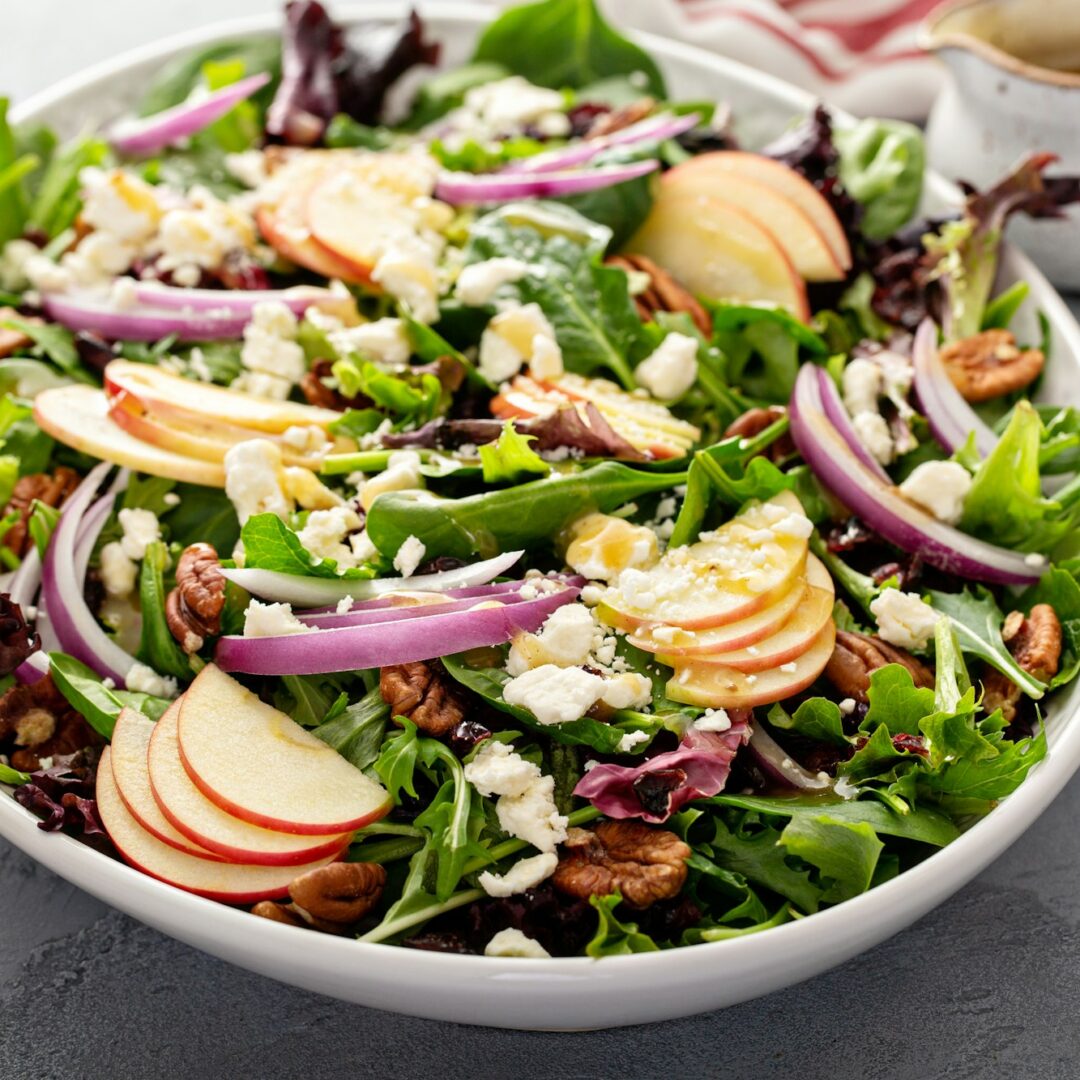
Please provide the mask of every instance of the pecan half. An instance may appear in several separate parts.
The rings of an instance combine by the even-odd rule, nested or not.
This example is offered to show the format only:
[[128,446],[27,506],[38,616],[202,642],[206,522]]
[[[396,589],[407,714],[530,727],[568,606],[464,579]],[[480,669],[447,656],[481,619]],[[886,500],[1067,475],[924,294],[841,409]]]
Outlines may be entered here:
[[[1020,667],[1041,681],[1048,682],[1059,670],[1062,645],[1062,627],[1054,609],[1049,604],[1037,604],[1026,618],[1020,611],[1013,611],[1006,617],[1002,629],[1002,637]],[[1011,724],[1016,718],[1022,692],[1014,682],[995,669],[988,669],[983,679],[983,706],[989,714],[1000,708],[1007,723]]]
[[[787,410],[782,405],[753,408],[739,416],[726,430],[723,435],[725,439],[737,436],[745,440],[751,440],[776,422],[786,416]],[[775,462],[790,456],[796,450],[790,435],[786,433],[769,445],[763,453],[766,457]]]
[[173,636],[188,654],[196,652],[204,645],[205,638],[219,633],[221,616],[225,600],[226,581],[215,549],[209,544],[200,542],[186,547],[178,562],[176,572],[176,586],[166,598],[166,622]]
[[52,507],[59,507],[79,484],[80,478],[74,470],[66,467],[58,467],[54,473],[29,474],[18,479],[8,502],[0,517],[16,512],[21,516],[4,537],[3,543],[21,557],[27,553],[31,545],[28,523],[35,500]]
[[827,679],[843,694],[866,705],[871,673],[891,663],[899,663],[909,671],[917,687],[934,688],[934,674],[920,661],[905,650],[874,637],[854,632],[838,630],[834,650],[824,672]]
[[252,914],[288,925],[311,928],[328,933],[341,933],[371,911],[380,899],[387,877],[385,868],[379,864],[367,863],[335,862],[297,877],[289,886],[290,904],[261,901],[250,910]]
[[636,124],[650,116],[656,108],[656,101],[650,97],[644,97],[624,106],[598,115],[588,130],[585,139],[602,138]]
[[410,719],[423,733],[439,739],[452,732],[465,717],[465,706],[456,684],[437,661],[419,661],[381,668],[380,674],[380,693],[390,707],[392,716]]
[[953,383],[966,400],[973,402],[985,401],[1021,390],[1034,381],[1042,371],[1045,361],[1044,353],[1038,349],[1018,349],[1014,333],[1004,329],[990,329],[948,344],[941,351],[941,358]]
[[593,895],[602,896],[618,891],[627,905],[640,910],[656,902],[677,896],[687,877],[686,860],[691,852],[689,847],[673,832],[651,827],[639,821],[604,821],[590,829],[571,828],[552,881],[560,891],[584,900]]
[[709,340],[712,336],[712,319],[694,295],[672,275],[646,256],[634,254],[622,254],[608,257],[605,264],[628,272],[648,275],[650,282],[645,291],[635,296],[634,300],[640,317],[645,321],[652,321],[658,312],[685,313],[689,315],[697,328]]
[[31,773],[41,767],[41,759],[74,753],[86,747],[99,744],[101,740],[79,713],[72,708],[54,684],[50,674],[33,684],[14,686],[0,697],[0,741],[13,747],[10,757],[12,767]]

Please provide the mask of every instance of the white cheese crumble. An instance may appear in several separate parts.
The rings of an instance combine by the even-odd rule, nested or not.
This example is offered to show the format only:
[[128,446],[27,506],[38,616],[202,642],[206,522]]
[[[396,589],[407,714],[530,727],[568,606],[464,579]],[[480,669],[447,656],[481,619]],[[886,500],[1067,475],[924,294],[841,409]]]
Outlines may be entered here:
[[567,604],[550,614],[538,633],[518,635],[511,647],[506,668],[513,675],[519,675],[541,664],[554,664],[560,667],[577,667],[588,663],[597,629],[593,613],[582,604]]
[[878,402],[885,390],[884,374],[879,364],[864,358],[855,358],[846,365],[841,378],[843,403],[851,418],[853,427],[858,438],[881,465],[888,465],[893,461],[895,454],[895,445],[887,422],[880,412]]
[[134,591],[138,570],[136,564],[126,553],[121,543],[114,541],[103,546],[100,553],[100,571],[102,583],[107,594],[114,597],[127,597]]
[[362,523],[356,512],[345,505],[328,509],[312,511],[298,537],[304,548],[317,558],[334,560],[340,568],[350,568],[357,564],[355,552],[347,542],[349,535],[360,528]]
[[201,269],[213,269],[221,265],[230,252],[252,250],[255,244],[256,232],[252,218],[235,204],[221,201],[206,187],[196,185],[188,193],[188,205],[168,210],[161,220],[157,243],[161,251],[159,267],[196,281]]
[[412,343],[403,319],[388,317],[357,326],[331,331],[327,336],[331,345],[340,356],[358,353],[378,363],[390,366],[398,366],[407,364],[412,354]]
[[275,603],[265,604],[253,599],[249,604],[245,612],[244,636],[249,638],[270,637],[315,632],[313,628],[305,625],[293,614],[291,605],[284,603]]
[[123,533],[120,545],[125,555],[131,560],[139,560],[145,557],[147,546],[161,538],[160,524],[155,514],[150,510],[138,508],[124,508],[119,511],[118,517]]
[[962,518],[965,500],[972,486],[972,476],[958,461],[929,461],[918,465],[899,487],[900,492],[907,498],[930,513],[939,520],[951,525],[957,524]]
[[703,715],[694,721],[692,726],[698,731],[707,732],[723,732],[729,730],[731,726],[731,721],[727,712],[722,709],[707,709]]
[[523,794],[531,785],[541,778],[540,767],[518,755],[511,744],[486,739],[471,761],[464,766],[464,774],[467,780],[483,796],[487,797]]
[[854,698],[849,697],[843,699],[839,702],[838,707],[842,715],[849,715],[854,712],[857,704]]
[[528,937],[518,929],[510,927],[502,930],[495,934],[485,947],[484,955],[490,957],[507,957],[537,959],[550,958],[550,953],[537,941]]
[[139,692],[156,697],[174,699],[178,694],[178,685],[175,679],[162,676],[146,665],[136,662],[129,670],[125,677],[125,684],[128,691]]
[[406,234],[393,239],[379,258],[372,273],[372,280],[408,307],[413,317],[423,323],[435,323],[439,314],[438,300],[439,296],[438,246],[419,236]]
[[[641,710],[652,701],[652,683],[645,675],[634,672],[628,672],[608,677],[601,701],[613,709]],[[631,746],[647,738],[643,732],[635,732],[625,736],[620,743],[621,748],[627,739],[632,739]]]
[[626,734],[621,737],[616,748],[616,752],[622,754],[630,753],[637,746],[644,742],[648,741],[649,736],[646,732],[640,731],[634,731]]
[[292,504],[282,487],[282,460],[279,448],[267,439],[252,439],[233,446],[225,455],[226,494],[234,506],[241,526],[254,514],[273,513],[283,518],[292,511]]
[[916,594],[901,591],[894,588],[887,588],[871,602],[870,609],[877,621],[880,636],[886,642],[907,649],[919,649],[926,645],[932,636],[939,616],[936,611]]
[[512,257],[497,257],[482,262],[470,264],[462,269],[455,286],[455,296],[462,304],[472,307],[482,307],[491,302],[496,292],[505,285],[516,283],[528,275],[530,271],[530,264]]
[[532,303],[499,313],[490,321],[481,338],[479,349],[479,369],[491,382],[500,383],[511,378],[519,372],[524,364],[531,361],[536,353],[538,338],[547,339],[547,345],[540,348],[546,353],[544,362],[550,367],[554,362],[554,353],[557,349],[560,365],[562,358],[554,328],[538,304]]
[[536,856],[520,860],[509,869],[506,874],[498,875],[489,871],[482,872],[478,878],[479,885],[491,897],[506,897],[522,893],[535,887],[552,875],[558,864],[558,856],[553,852],[547,852]]
[[403,450],[391,453],[386,469],[363,483],[359,493],[361,505],[365,511],[369,511],[377,496],[387,492],[422,489],[426,485],[421,472],[422,459],[415,450]]
[[424,558],[426,547],[416,536],[410,535],[401,544],[393,560],[393,566],[403,577],[407,578],[412,576]]
[[[303,348],[295,341],[298,327],[296,316],[286,305],[278,301],[263,301],[254,306],[251,320],[244,329],[241,362],[246,371],[233,383],[234,387],[260,396],[277,397],[283,385],[287,395],[292,386],[302,379],[308,368]],[[250,373],[263,377],[253,379]]]
[[699,343],[695,338],[679,333],[669,333],[657,349],[635,369],[636,381],[655,397],[665,401],[672,401],[681,398],[693,385],[697,378],[698,366],[697,355]]
[[557,725],[579,719],[602,698],[606,689],[605,679],[576,667],[561,668],[553,664],[543,664],[511,679],[503,688],[503,697],[508,704],[517,705],[530,711],[542,725]]

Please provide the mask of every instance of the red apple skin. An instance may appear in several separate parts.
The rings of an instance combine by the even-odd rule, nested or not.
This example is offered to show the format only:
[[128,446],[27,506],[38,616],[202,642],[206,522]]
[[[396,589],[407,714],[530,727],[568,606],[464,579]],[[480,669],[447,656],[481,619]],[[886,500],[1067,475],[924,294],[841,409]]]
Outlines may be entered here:
[[836,630],[831,618],[810,649],[795,661],[796,670],[788,674],[775,669],[757,676],[747,675],[730,667],[706,665],[692,662],[677,668],[666,686],[667,696],[672,700],[705,708],[752,708],[781,701],[808,688],[820,676],[833,652]]
[[[281,868],[281,881],[267,884],[276,868],[234,864],[203,859],[178,850],[163,843],[143,828],[127,809],[116,787],[106,747],[99,765],[96,790],[98,808],[107,833],[125,862],[148,876],[190,893],[232,905],[249,905],[265,899],[277,899],[287,896],[289,883],[300,873],[326,865],[333,861],[329,858],[304,865],[303,869]],[[260,886],[253,886],[249,879],[254,876],[260,881]],[[206,882],[215,878],[221,883],[211,885]]]
[[354,284],[367,284],[370,272],[358,273],[358,268],[336,255],[309,235],[305,238],[290,235],[291,228],[283,224],[275,211],[265,206],[256,212],[256,224],[267,243],[289,261],[332,279],[336,278]]
[[[811,648],[832,614],[834,598],[832,592],[810,588],[805,600],[786,623],[772,636],[753,646],[754,652],[743,649],[692,656],[692,663],[704,665],[723,665],[748,674],[762,672],[797,660]],[[661,663],[674,667],[691,659],[658,652],[657,658]]]

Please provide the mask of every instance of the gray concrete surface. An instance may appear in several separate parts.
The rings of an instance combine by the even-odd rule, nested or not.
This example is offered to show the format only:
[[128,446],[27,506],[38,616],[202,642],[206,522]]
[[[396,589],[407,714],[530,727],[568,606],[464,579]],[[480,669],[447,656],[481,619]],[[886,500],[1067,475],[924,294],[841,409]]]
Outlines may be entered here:
[[[779,994],[721,1012],[640,1028],[572,1035],[503,1032],[420,1021],[346,1005],[254,976],[172,941],[93,900],[0,841],[0,1079],[7,1080],[280,1080],[361,1077],[382,1080],[605,1080],[612,1077],[837,1080],[1074,1080],[1080,1073],[1076,1012],[1080,986],[1080,786],[1077,779],[1012,849],[957,897],[896,939],[826,975]],[[10,0],[0,44],[0,90],[20,99],[70,71],[161,34],[219,18],[271,9],[278,0]]]

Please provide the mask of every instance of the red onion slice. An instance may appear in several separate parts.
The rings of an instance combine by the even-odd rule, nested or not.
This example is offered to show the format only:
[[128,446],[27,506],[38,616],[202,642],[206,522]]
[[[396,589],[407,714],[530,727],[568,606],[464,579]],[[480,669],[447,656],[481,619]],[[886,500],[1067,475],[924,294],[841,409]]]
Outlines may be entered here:
[[825,369],[815,366],[823,407],[826,415],[852,451],[867,468],[885,482],[891,484],[891,479],[882,465],[878,462],[858,435],[834,381]]
[[1039,579],[1048,564],[1043,556],[1015,552],[974,538],[936,519],[906,499],[890,484],[885,483],[861,462],[825,414],[816,371],[806,364],[799,373],[789,412],[792,436],[798,449],[818,479],[855,515],[900,549],[920,556],[929,564],[961,578],[999,584],[1028,585]]
[[[64,505],[44,560],[42,587],[42,600],[47,610],[48,620],[62,650],[80,660],[104,678],[110,678],[119,686],[123,686],[135,659],[122,649],[102,628],[86,603],[83,593],[84,582],[77,577],[75,556],[80,527],[88,506],[112,465],[103,461],[91,471]],[[108,515],[104,515],[96,530],[88,528],[83,536],[96,538]]]
[[313,286],[301,286],[278,290],[221,290],[177,287],[155,282],[140,282],[135,285],[135,294],[139,302],[152,308],[179,309],[191,313],[228,311],[230,317],[245,316],[248,320],[254,305],[265,302],[278,302],[284,304],[297,315],[301,315],[311,306],[321,301],[341,299],[332,290]]
[[914,337],[912,358],[914,373],[914,389],[923,413],[936,440],[950,453],[956,453],[974,432],[976,448],[982,457],[987,457],[995,448],[999,440],[989,426],[979,417],[953,384],[941,359],[937,344],[937,327],[929,318],[921,323]]
[[348,579],[315,578],[257,569],[224,569],[223,574],[237,585],[261,599],[286,603],[303,608],[315,608],[334,604],[348,597],[357,600],[371,599],[393,592],[407,591],[420,592],[442,592],[459,587],[484,585],[510,568],[522,557],[522,550],[502,554],[494,558],[448,571],[405,578]]
[[435,198],[454,205],[481,204],[535,198],[559,198],[614,186],[648,175],[660,168],[657,160],[650,160],[623,165],[607,166],[589,170],[570,170],[539,174],[505,173],[481,175],[462,173],[443,173],[436,186]]
[[787,787],[810,791],[820,791],[832,786],[833,780],[826,775],[822,776],[811,773],[792,759],[759,724],[755,723],[749,739],[748,749],[764,772],[773,780]]
[[700,122],[701,117],[697,113],[684,116],[665,114],[651,117],[604,137],[582,140],[563,148],[513,162],[501,171],[501,175],[514,174],[532,174],[562,171],[585,164],[609,148],[634,144],[647,141],[662,142],[679,136],[690,130]]
[[419,661],[476,648],[505,644],[520,632],[535,632],[553,611],[578,597],[578,588],[565,588],[514,604],[478,601],[469,609],[404,622],[354,626],[269,637],[222,637],[217,644],[215,659],[222,670],[260,675],[317,674],[364,669]]
[[[206,341],[239,337],[250,320],[250,312],[238,312],[226,306],[201,312],[181,312],[146,308],[121,310],[110,304],[106,298],[64,293],[54,293],[43,296],[42,305],[49,318],[74,331],[88,331],[110,340],[155,341],[174,334],[181,341]],[[222,297],[234,295],[223,292]]]
[[237,104],[251,96],[271,81],[269,73],[261,73],[245,78],[195,99],[189,99],[171,108],[147,117],[122,119],[111,126],[108,133],[108,139],[115,149],[124,154],[135,155],[151,154],[168,147],[202,130],[223,116]]
[[42,650],[32,654],[16,668],[14,675],[17,682],[24,685],[34,685],[48,674],[50,669],[50,663],[47,653]]

